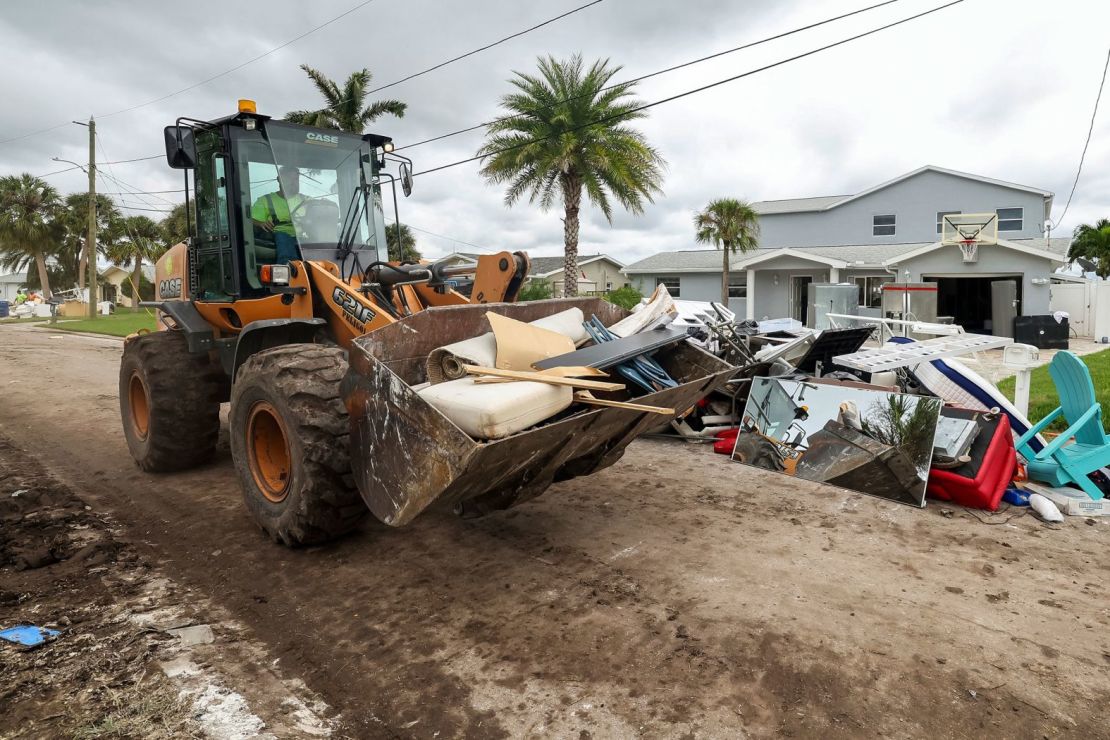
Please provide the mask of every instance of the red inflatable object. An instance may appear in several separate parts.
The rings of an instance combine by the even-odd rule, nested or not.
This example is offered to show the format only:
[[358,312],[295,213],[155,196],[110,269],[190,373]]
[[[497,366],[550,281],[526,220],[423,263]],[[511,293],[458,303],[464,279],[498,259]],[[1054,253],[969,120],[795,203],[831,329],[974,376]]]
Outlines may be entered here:
[[735,436],[718,439],[713,445],[713,449],[715,453],[727,455],[731,455],[735,446],[736,438]]
[[[931,468],[926,489],[929,496],[969,507],[996,511],[1003,494],[1017,471],[1016,453],[1008,417],[1001,413],[996,418],[982,424],[979,434],[969,451],[972,461],[958,468],[945,470]],[[941,415],[961,418],[972,418],[976,412],[962,408],[946,407]]]

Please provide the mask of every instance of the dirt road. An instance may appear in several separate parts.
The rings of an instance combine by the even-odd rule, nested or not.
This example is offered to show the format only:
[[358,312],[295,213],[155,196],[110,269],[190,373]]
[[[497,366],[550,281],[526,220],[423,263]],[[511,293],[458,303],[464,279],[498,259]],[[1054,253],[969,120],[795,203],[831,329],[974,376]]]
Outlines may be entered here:
[[1075,519],[1053,528],[1027,516],[987,516],[933,503],[923,511],[742,467],[704,449],[657,441],[637,441],[619,463],[597,475],[556,485],[540,500],[475,521],[435,512],[398,531],[374,524],[334,545],[293,552],[271,544],[247,521],[224,440],[218,461],[203,469],[169,478],[144,474],[132,466],[119,429],[115,382],[121,343],[18,327],[0,327],[0,431],[33,454],[93,506],[120,521],[143,556],[241,622],[289,678],[300,678],[336,712],[339,733],[361,737],[763,737],[781,735],[805,737],[1110,737],[1110,522]]

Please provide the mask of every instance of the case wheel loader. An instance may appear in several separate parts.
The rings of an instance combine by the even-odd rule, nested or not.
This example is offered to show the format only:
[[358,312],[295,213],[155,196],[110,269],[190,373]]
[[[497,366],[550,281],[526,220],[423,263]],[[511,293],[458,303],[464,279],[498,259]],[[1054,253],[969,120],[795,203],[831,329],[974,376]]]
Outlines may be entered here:
[[[610,323],[626,312],[597,298],[514,303],[530,265],[524,252],[482,255],[472,264],[391,261],[388,257],[383,193],[392,193],[394,223],[398,223],[396,188],[411,193],[411,160],[393,154],[391,138],[304,127],[258,115],[252,101],[241,101],[238,113],[212,121],[182,118],[164,130],[168,164],[184,171],[188,207],[191,174],[195,199],[188,239],[168,250],[156,265],[155,301],[160,330],[126,339],[118,379],[121,416],[128,447],[139,468],[156,473],[184,470],[208,461],[217,447],[221,404],[230,402],[230,449],[248,513],[272,539],[291,546],[323,542],[353,530],[369,511],[388,524],[401,526],[435,502],[472,514],[503,508],[540,494],[553,482],[592,472],[617,460],[631,439],[659,424],[646,413],[610,408],[579,409],[530,430],[489,442],[469,438],[411,389],[426,380],[423,360],[437,347],[489,331],[484,315],[490,309],[528,322],[576,305]],[[681,384],[644,397],[646,402],[682,410],[728,379],[732,367],[684,342],[664,362]],[[462,279],[472,278],[467,296]]]

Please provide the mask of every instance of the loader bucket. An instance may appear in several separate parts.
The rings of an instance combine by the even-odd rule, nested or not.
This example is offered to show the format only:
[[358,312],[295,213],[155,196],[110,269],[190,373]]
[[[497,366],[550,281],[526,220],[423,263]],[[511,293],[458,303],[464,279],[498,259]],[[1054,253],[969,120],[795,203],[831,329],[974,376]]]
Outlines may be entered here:
[[[512,506],[542,494],[552,483],[595,472],[616,462],[632,439],[660,425],[665,416],[626,409],[575,407],[536,427],[501,439],[485,441],[469,437],[411,388],[426,380],[425,359],[435,348],[490,331],[484,315],[490,310],[525,322],[578,306],[587,318],[595,314],[608,326],[628,313],[598,298],[575,298],[512,304],[484,304],[427,309],[355,340],[350,352],[350,368],[341,389],[350,419],[350,450],[353,473],[362,496],[374,515],[388,525],[402,526],[433,504],[456,507],[463,514],[479,514]],[[674,408],[680,413],[723,384],[736,368],[685,341],[658,352],[654,357],[680,385],[635,398],[637,403]]]

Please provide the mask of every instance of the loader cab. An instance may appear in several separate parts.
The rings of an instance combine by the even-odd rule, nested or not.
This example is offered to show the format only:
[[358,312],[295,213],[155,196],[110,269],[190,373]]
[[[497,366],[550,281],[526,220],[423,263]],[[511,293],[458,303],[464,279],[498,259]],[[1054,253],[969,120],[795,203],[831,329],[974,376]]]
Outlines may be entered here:
[[[297,259],[328,260],[350,269],[388,259],[382,184],[396,181],[381,171],[390,139],[372,134],[360,135],[293,124],[243,112],[211,123],[181,119],[176,126],[166,128],[167,157],[171,167],[192,170],[195,189],[195,221],[189,253],[191,299],[221,302],[268,296],[271,289],[261,280],[261,267]],[[392,215],[396,219],[396,187],[392,187]]]

